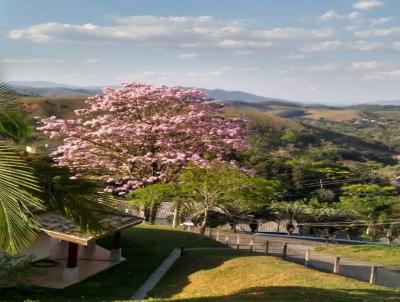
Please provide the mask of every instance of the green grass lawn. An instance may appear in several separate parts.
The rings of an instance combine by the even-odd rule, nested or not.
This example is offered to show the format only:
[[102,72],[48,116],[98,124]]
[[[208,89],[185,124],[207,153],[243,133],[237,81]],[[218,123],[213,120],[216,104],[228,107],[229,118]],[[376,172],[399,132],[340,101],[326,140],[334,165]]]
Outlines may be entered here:
[[[400,301],[400,292],[337,276],[306,269],[302,266],[283,261],[278,258],[252,255],[247,252],[231,250],[203,250],[199,251],[187,251],[151,294],[149,301],[167,301],[200,302],[210,301],[221,302],[281,302],[304,301],[310,302],[391,301]],[[128,259],[124,263],[75,285],[63,290],[52,290],[36,288],[25,288],[0,290],[0,301],[45,301],[53,302],[64,301],[121,301],[129,299],[139,287],[170,252],[174,247],[215,247],[221,244],[197,235],[165,227],[143,225],[126,231],[123,235],[123,256]],[[104,239],[100,243],[107,248],[111,245],[110,239]]]
[[398,246],[367,245],[341,245],[331,244],[327,246],[319,246],[317,250],[347,257],[351,257],[359,260],[363,260],[375,262],[391,266],[400,266],[400,247]]
[[[111,301],[128,299],[133,295],[135,291],[147,278],[171,251],[173,248],[182,246],[189,247],[220,246],[220,244],[210,239],[201,237],[197,235],[166,227],[143,225],[127,230],[123,233],[122,242],[123,251],[122,255],[128,259],[125,262],[75,285],[62,290],[53,290],[37,288],[21,288],[10,290],[0,290],[0,301],[23,301],[29,299],[36,301],[62,302],[73,301]],[[107,248],[111,247],[111,240],[107,238],[100,241],[101,245]]]
[[361,301],[365,302],[400,301],[400,291],[370,285],[366,283],[331,274],[323,273],[305,268],[301,266],[272,257],[248,255],[249,253],[233,251],[215,251],[191,251],[186,253],[175,265],[151,294],[155,301],[207,302],[205,301],[224,302],[341,302]]

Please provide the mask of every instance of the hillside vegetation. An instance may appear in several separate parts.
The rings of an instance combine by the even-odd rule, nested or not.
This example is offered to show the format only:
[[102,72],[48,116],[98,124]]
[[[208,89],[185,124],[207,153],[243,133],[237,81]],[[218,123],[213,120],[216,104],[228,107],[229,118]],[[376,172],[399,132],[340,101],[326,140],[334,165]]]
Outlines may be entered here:
[[[284,117],[276,112],[276,108],[290,108],[294,110],[310,110],[301,105],[277,101],[246,106],[240,102],[236,102],[225,108],[225,115],[230,116],[240,116],[246,119],[250,134],[247,139],[251,146],[247,151],[236,154],[234,159],[257,176],[276,182],[277,186],[272,196],[277,202],[288,202],[287,206],[291,208],[294,201],[302,210],[302,214],[290,219],[307,222],[352,220],[357,219],[368,219],[373,224],[378,220],[394,217],[399,213],[400,208],[396,207],[396,188],[390,186],[390,181],[399,176],[399,168],[394,157],[399,138],[397,134],[400,123],[392,108],[384,107],[380,109],[375,107],[359,108],[350,110],[361,110],[369,118],[347,121],[333,121],[321,118],[316,120],[300,117]],[[64,118],[75,118],[73,111],[86,105],[83,98],[32,98],[26,97],[19,100],[28,117],[38,116],[45,117],[52,115]],[[277,217],[271,207],[266,205],[263,210],[248,213],[262,219],[287,219]],[[364,232],[365,239],[377,239],[389,233],[387,228],[373,225],[374,230],[372,237]],[[48,143],[52,146],[58,144],[54,140],[50,141],[37,132],[30,143],[38,145]],[[368,213],[363,213],[363,207],[356,208],[351,206],[364,199],[368,195],[372,203]],[[336,109],[314,105],[313,109],[341,111]],[[333,228],[329,230],[331,235],[345,230]],[[352,190],[358,190],[357,196],[352,196]],[[357,233],[354,238],[360,238],[361,234]],[[378,120],[376,116],[380,115],[385,116]],[[400,230],[393,230],[393,234],[397,234]],[[315,234],[316,230],[306,230]],[[318,234],[322,232],[328,231],[321,229]],[[316,209],[320,214],[315,214]]]
[[77,109],[86,107],[85,100],[87,99],[84,97],[22,97],[17,100],[22,110],[30,117],[38,116],[43,118],[55,115],[60,118],[74,118],[74,110]]

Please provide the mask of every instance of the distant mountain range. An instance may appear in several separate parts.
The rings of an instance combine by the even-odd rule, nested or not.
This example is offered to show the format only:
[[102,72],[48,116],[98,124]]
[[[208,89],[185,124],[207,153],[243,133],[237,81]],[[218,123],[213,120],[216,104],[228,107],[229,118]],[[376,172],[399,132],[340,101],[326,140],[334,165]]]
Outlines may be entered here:
[[385,100],[381,101],[370,103],[369,104],[381,105],[390,106],[400,106],[400,100]]
[[91,86],[87,87],[83,87],[68,85],[58,83],[39,81],[26,81],[16,82],[8,82],[14,88],[17,93],[24,95],[33,96],[56,97],[68,97],[81,96],[88,96],[93,95],[100,92],[102,87]]
[[[44,81],[11,81],[10,84],[17,92],[24,95],[33,96],[56,97],[67,97],[88,96],[100,93],[103,86],[86,86],[84,87],[59,83]],[[212,90],[204,89],[208,98],[209,98],[221,101],[231,101],[255,103],[268,102],[288,103],[290,105],[300,105],[305,103],[281,99],[261,96],[241,91],[230,91],[219,89]],[[386,100],[384,101],[368,102],[363,104],[374,105],[385,105],[400,106],[400,100]],[[337,107],[341,107],[346,105],[339,105],[338,103]]]
[[[103,86],[89,86],[83,87],[58,83],[42,81],[11,81],[10,84],[18,93],[31,96],[59,97],[74,96],[88,96],[100,93]],[[240,101],[253,102],[272,101],[289,102],[291,101],[265,97],[241,91],[230,91],[219,89],[212,90],[204,89],[208,98],[223,101]]]

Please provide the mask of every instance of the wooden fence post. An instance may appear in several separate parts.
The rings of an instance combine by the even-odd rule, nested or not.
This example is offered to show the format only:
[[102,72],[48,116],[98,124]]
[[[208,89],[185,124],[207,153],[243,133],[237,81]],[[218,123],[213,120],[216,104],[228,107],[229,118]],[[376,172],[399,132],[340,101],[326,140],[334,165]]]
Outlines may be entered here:
[[285,261],[287,257],[288,243],[286,242],[284,242],[283,249],[282,257]]
[[340,256],[336,256],[335,259],[333,268],[333,272],[334,274],[338,274],[340,269],[340,261],[341,257]]
[[216,241],[219,241],[220,237],[219,234],[219,230],[217,227],[216,232]]
[[237,234],[236,239],[236,249],[239,250],[240,246],[240,236],[241,235]]
[[229,243],[229,233],[230,232],[226,231],[225,240],[225,245],[228,245]]
[[210,227],[208,230],[208,237],[212,238],[212,230]]
[[266,244],[265,251],[265,255],[268,255],[269,253],[269,242],[267,239]]
[[308,249],[306,250],[305,259],[305,264],[304,262],[305,267],[308,267],[309,266],[310,256],[310,250]]
[[371,267],[370,278],[369,283],[372,284],[376,284],[377,278],[377,270],[378,268],[374,265],[372,266]]
[[249,249],[250,247],[250,252],[253,252],[254,246],[254,241],[253,234],[250,239],[250,245]]

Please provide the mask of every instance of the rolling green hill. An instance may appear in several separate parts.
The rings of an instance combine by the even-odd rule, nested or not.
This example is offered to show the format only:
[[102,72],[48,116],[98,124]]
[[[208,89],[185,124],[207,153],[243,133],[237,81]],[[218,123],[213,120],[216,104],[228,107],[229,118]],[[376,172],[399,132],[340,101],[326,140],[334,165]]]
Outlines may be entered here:
[[[250,103],[238,101],[228,102],[225,111],[227,115],[238,115],[243,116],[247,119],[250,126],[263,132],[266,128],[275,135],[277,141],[292,130],[301,134],[301,139],[298,143],[299,147],[318,146],[324,143],[329,142],[354,153],[352,159],[381,161],[385,163],[390,163],[398,140],[400,147],[400,137],[392,131],[400,125],[400,111],[400,107],[390,106],[355,106],[347,108],[337,108],[317,105],[307,106],[296,103],[286,102],[277,100],[254,103]],[[26,115],[31,118],[37,116],[45,118],[54,115],[61,118],[75,118],[74,110],[85,107],[85,97],[35,97],[21,96],[18,101]],[[372,126],[380,126],[378,130],[369,125],[362,127],[357,123],[368,123],[373,117],[376,121],[385,120],[390,121],[390,133],[386,131],[384,126],[376,123]],[[371,129],[382,131],[379,135],[373,136],[367,131]],[[392,139],[388,138],[392,132]]]

